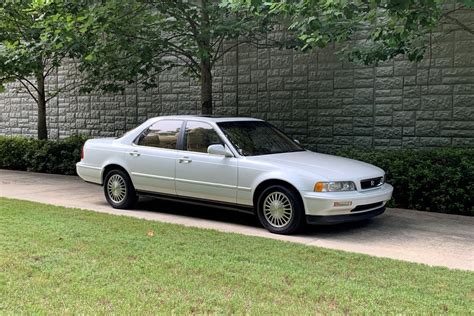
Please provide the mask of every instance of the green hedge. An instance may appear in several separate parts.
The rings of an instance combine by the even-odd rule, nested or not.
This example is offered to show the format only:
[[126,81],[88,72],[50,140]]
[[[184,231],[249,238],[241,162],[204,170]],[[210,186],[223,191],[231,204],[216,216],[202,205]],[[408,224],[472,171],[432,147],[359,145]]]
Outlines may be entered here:
[[0,168],[26,171],[50,173],[72,175],[76,174],[75,165],[80,159],[80,153],[83,145],[87,138],[80,136],[74,136],[61,140],[40,140],[23,137],[0,136]]
[[[474,215],[474,149],[443,148],[426,150],[347,150],[336,153],[343,156],[367,162],[380,167],[386,171],[387,182],[394,186],[394,194],[390,206],[437,212],[470,215]],[[40,141],[32,138],[0,136],[0,168],[62,174],[75,174],[75,164],[80,158],[80,152],[86,137],[73,136],[63,140]]]
[[469,215],[474,216],[474,149],[448,148],[435,149],[403,150],[398,149],[386,150],[347,150],[338,152],[339,155],[367,162],[378,166],[386,171],[387,182],[394,186],[394,193],[390,206],[436,212]]

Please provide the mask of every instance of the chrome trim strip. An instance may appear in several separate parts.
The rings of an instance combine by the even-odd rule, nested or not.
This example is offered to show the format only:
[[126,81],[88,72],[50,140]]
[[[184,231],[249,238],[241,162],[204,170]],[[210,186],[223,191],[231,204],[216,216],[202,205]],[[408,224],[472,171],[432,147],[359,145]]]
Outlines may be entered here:
[[102,170],[102,168],[98,167],[96,167],[88,165],[82,164],[78,164],[79,167],[91,169],[98,170]]
[[170,180],[174,180],[174,178],[172,177],[161,176],[145,174],[141,173],[132,172],[131,174],[135,176],[138,176],[151,178],[155,179]]
[[135,176],[138,176],[151,178],[169,180],[174,180],[187,183],[199,184],[217,187],[230,188],[234,189],[238,188],[238,189],[247,191],[251,191],[251,188],[243,187],[239,187],[232,185],[223,184],[208,182],[200,181],[185,179],[177,178],[162,176],[152,175],[140,173],[132,172],[131,174]]
[[238,186],[237,189],[239,190],[246,191],[250,191],[253,189],[249,187],[244,187]]
[[234,185],[221,184],[209,182],[200,181],[177,178],[174,180],[181,182],[189,183],[206,185],[210,186],[219,187],[236,189],[238,187]]

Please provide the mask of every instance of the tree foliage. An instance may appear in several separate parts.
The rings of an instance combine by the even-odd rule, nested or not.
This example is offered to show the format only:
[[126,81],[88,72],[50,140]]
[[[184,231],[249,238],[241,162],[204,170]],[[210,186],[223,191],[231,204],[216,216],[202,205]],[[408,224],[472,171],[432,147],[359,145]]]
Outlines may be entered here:
[[120,92],[129,84],[136,83],[147,89],[157,87],[160,73],[178,66],[185,75],[200,81],[202,113],[212,114],[212,71],[216,63],[235,46],[245,43],[260,45],[264,39],[268,46],[267,33],[277,26],[284,26],[290,41],[269,43],[273,46],[284,46],[306,50],[325,47],[333,43],[346,43],[342,51],[349,59],[369,63],[386,60],[402,54],[415,61],[422,59],[427,47],[427,35],[443,22],[452,24],[457,29],[474,34],[473,26],[458,19],[457,13],[474,10],[474,0],[459,0],[453,3],[442,0],[306,0],[168,0],[109,0],[105,1],[85,0],[10,0],[0,3],[0,91],[4,90],[7,82],[18,81],[38,104],[38,136],[46,139],[46,104],[68,86],[46,92],[45,80],[67,58],[77,59],[82,77],[82,91],[99,90],[109,92]]
[[333,43],[346,43],[350,41],[350,45],[344,45],[343,51],[351,61],[361,61],[366,64],[387,60],[399,55],[406,55],[411,61],[418,61],[422,59],[428,44],[427,35],[444,21],[456,24],[458,28],[474,34],[472,26],[464,23],[452,15],[461,10],[473,11],[473,0],[462,0],[456,3],[442,0],[294,0],[265,1],[261,0],[225,0],[226,5],[235,10],[248,10],[257,16],[264,15],[278,17],[285,22],[287,29],[296,35],[294,46],[305,50],[325,47]]
[[82,89],[86,91],[98,90],[116,92],[124,89],[128,84],[138,83],[146,89],[156,87],[160,73],[169,69],[179,67],[184,75],[200,80],[201,90],[202,112],[208,114],[212,112],[212,76],[211,71],[216,63],[233,47],[243,42],[256,43],[271,28],[265,16],[256,17],[235,11],[231,11],[212,0],[193,1],[179,0],[172,1],[150,0],[112,0],[96,3],[71,23],[78,25],[81,37],[86,38],[87,45],[83,47],[80,68],[86,79]]
[[45,81],[62,62],[65,58],[70,57],[72,52],[75,48],[72,41],[74,32],[72,28],[58,28],[59,16],[75,14],[81,7],[74,1],[32,0],[27,1],[19,0],[9,0],[0,3],[0,91],[4,91],[6,83],[18,81],[38,105],[38,137],[43,139],[47,138],[46,121],[46,104],[67,87],[46,91]]

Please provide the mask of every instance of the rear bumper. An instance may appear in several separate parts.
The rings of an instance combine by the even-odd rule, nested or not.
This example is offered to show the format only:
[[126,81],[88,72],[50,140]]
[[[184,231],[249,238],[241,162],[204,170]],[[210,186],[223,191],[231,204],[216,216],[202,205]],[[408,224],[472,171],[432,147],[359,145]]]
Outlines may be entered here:
[[378,208],[370,211],[358,213],[353,213],[341,215],[324,216],[312,215],[306,215],[306,220],[308,224],[330,225],[334,224],[350,222],[358,221],[368,219],[377,216],[381,214],[385,211],[385,206]]
[[82,162],[78,162],[76,165],[76,171],[79,176],[80,177],[84,180],[88,182],[99,184],[103,183],[101,178],[102,173],[102,169],[98,167],[87,165]]

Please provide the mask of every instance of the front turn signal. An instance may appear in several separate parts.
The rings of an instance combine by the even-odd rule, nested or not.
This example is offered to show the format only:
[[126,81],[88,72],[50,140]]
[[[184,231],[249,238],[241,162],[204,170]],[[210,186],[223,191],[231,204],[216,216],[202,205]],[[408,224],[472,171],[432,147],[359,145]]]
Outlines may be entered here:
[[325,186],[323,182],[319,182],[315,184],[314,189],[315,192],[323,192],[324,188],[324,186]]

